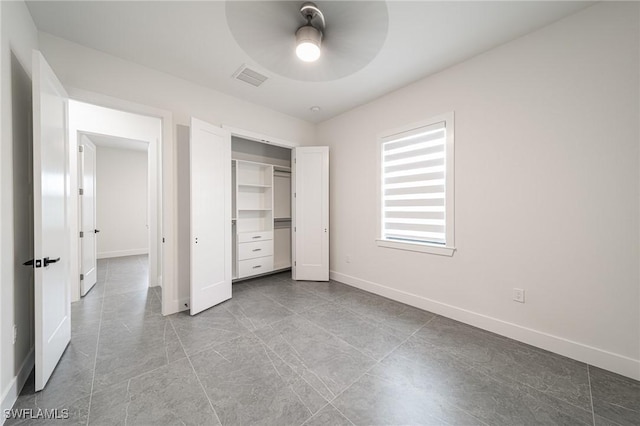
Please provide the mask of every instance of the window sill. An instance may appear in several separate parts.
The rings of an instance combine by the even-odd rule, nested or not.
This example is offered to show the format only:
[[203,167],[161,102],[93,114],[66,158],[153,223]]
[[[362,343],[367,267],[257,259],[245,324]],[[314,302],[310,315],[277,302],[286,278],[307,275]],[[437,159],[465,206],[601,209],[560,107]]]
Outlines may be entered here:
[[421,252],[451,257],[455,251],[455,247],[449,247],[437,245],[400,242],[377,239],[376,242],[379,247],[383,247],[402,250]]

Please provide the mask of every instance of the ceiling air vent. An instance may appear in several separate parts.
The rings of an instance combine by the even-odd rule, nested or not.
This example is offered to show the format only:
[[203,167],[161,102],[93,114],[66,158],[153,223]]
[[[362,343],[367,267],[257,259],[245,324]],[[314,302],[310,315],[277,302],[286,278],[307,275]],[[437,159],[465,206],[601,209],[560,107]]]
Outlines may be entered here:
[[249,68],[244,64],[232,75],[235,79],[243,81],[253,86],[257,87],[264,83],[267,79],[267,77]]

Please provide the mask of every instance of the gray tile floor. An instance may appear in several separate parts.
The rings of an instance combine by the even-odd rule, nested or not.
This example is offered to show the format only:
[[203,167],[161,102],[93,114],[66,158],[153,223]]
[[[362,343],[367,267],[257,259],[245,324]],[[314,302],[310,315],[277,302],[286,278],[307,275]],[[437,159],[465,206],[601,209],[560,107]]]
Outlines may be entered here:
[[[558,424],[640,425],[640,383],[635,381],[338,283],[293,282],[287,273],[234,284],[233,299],[194,317],[182,313],[162,318],[159,290],[147,288],[146,257],[126,257],[99,262],[99,283],[83,300],[72,305],[72,341],[44,391],[35,394],[31,378],[14,408],[68,408],[71,419],[52,423],[108,425],[112,424],[337,425],[394,425],[403,424],[510,425]],[[47,424],[39,419],[33,424]]]

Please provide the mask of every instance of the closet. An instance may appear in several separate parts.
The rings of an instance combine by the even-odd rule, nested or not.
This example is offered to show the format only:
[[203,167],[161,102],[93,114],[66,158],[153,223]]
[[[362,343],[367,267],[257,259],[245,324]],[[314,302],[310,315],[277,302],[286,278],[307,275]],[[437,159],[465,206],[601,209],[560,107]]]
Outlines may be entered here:
[[237,280],[264,274],[283,271],[292,268],[291,233],[292,218],[291,213],[291,149],[276,146],[232,136],[232,195],[233,279]]
[[[292,280],[325,281],[329,280],[329,147],[311,147],[225,126],[219,127],[192,117],[188,137],[179,128],[178,139],[185,150],[178,149],[178,198],[188,198],[188,203],[180,203],[178,211],[178,226],[180,238],[178,255],[179,297],[186,292],[189,297],[180,303],[194,315],[232,297],[232,282],[291,269]],[[180,188],[188,191],[188,197],[180,194]]]

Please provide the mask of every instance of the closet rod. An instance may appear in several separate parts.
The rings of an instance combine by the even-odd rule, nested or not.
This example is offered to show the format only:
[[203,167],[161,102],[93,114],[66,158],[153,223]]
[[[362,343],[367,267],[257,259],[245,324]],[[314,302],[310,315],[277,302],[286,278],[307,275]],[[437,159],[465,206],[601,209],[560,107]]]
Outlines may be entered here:
[[274,218],[274,222],[291,222],[291,218]]

